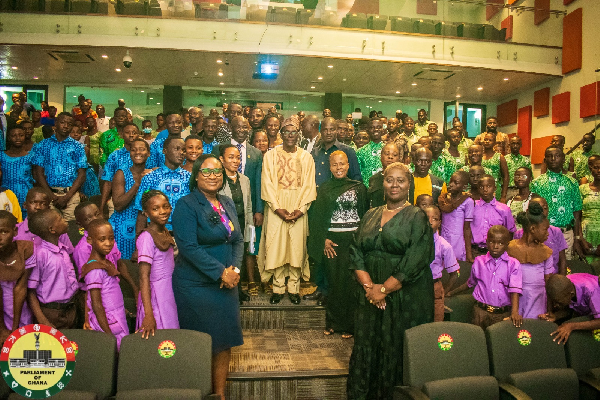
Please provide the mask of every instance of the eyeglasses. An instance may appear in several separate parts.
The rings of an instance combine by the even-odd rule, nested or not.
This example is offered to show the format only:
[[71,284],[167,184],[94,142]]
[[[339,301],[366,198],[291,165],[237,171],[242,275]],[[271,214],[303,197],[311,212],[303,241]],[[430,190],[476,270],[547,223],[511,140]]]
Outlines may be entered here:
[[201,174],[206,178],[210,177],[211,174],[213,174],[217,177],[222,176],[223,172],[223,169],[221,168],[209,169],[211,168],[204,168],[200,169]]
[[281,134],[283,136],[291,136],[296,135],[300,132],[296,131],[282,131]]

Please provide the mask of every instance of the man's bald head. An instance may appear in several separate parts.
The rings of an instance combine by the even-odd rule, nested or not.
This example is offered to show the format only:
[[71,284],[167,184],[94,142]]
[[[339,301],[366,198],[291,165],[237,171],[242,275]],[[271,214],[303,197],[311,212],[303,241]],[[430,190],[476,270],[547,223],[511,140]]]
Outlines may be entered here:
[[423,146],[415,150],[414,155],[415,153],[415,158],[420,159],[418,158],[427,157],[430,159],[432,158],[432,152],[427,148]]

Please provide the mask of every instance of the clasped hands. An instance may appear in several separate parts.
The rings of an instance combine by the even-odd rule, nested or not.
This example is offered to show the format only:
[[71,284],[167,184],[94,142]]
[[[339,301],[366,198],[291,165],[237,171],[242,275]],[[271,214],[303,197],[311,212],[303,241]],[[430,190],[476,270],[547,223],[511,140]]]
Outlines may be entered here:
[[284,209],[278,209],[274,211],[276,215],[282,219],[283,221],[291,223],[295,223],[298,219],[304,215],[300,210],[295,210],[291,213]]
[[386,294],[381,292],[382,284],[371,284],[369,285],[364,285],[365,291],[365,296],[369,302],[381,310],[385,310],[386,306],[386,302],[385,300]]
[[230,266],[229,268],[225,268],[221,276],[221,281],[220,288],[224,288],[231,289],[237,286],[239,282],[240,276],[235,270],[235,266]]

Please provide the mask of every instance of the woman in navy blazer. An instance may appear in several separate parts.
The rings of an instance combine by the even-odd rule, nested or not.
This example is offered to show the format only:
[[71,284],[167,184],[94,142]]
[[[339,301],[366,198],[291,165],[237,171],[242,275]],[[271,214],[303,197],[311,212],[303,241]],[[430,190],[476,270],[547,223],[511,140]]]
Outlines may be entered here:
[[173,277],[173,286],[181,328],[208,333],[212,337],[213,369],[213,392],[225,399],[225,388],[231,352],[231,347],[243,345],[237,285],[239,281],[239,269],[242,263],[244,244],[233,201],[227,197],[217,194],[223,183],[223,165],[214,155],[204,154],[194,164],[190,181],[190,194],[180,199],[172,216],[173,230],[179,253],[176,259]]

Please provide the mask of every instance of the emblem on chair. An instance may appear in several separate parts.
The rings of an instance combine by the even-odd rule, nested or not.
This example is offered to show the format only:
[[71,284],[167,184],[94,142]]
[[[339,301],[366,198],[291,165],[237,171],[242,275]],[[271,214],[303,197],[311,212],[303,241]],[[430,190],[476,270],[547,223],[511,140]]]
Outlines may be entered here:
[[441,350],[446,351],[450,350],[453,346],[453,338],[448,334],[444,333],[439,336],[437,342],[438,342],[438,346]]
[[176,347],[173,341],[168,340],[164,340],[166,341],[161,342],[158,347],[158,354],[165,359],[170,358],[174,356],[176,352]]
[[525,346],[529,345],[531,342],[532,336],[530,332],[526,330],[520,330],[517,335],[518,341],[520,345]]
[[600,342],[600,329],[597,329],[592,332],[593,337],[596,341]]

